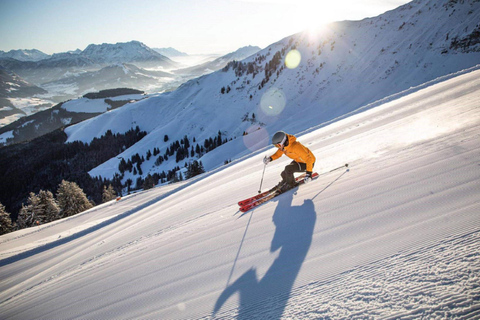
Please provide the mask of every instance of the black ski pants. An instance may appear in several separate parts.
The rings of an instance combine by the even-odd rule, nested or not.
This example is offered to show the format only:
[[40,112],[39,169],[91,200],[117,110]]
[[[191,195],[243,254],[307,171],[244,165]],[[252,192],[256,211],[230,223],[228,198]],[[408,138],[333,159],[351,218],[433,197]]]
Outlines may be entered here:
[[288,185],[293,187],[295,184],[295,180],[294,173],[299,172],[306,172],[306,165],[305,163],[301,163],[294,161],[293,161],[288,165],[286,166],[284,170],[281,174],[282,180],[286,182]]

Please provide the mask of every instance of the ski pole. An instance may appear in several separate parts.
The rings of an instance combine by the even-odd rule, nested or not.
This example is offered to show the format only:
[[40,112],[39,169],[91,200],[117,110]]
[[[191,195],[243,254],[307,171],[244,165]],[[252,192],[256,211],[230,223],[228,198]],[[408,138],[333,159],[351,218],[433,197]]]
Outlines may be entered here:
[[260,186],[258,192],[259,193],[261,193],[261,189],[263,182],[264,176],[266,165],[265,163],[264,166],[264,167],[261,180]]
[[349,171],[349,167],[348,162],[347,164],[340,166],[336,168],[332,169],[329,171],[324,172],[318,175],[321,176],[322,176],[335,171],[343,168],[347,168],[347,171]]
[[346,167],[348,168],[348,163],[346,164],[331,170],[328,172],[332,172],[340,169]]

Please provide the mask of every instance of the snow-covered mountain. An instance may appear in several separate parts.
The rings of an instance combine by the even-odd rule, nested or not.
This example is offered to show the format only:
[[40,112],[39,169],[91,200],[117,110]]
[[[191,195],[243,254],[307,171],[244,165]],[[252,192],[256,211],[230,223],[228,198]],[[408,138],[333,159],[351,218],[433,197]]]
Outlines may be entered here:
[[127,63],[134,64],[139,67],[149,66],[160,67],[167,69],[176,67],[177,63],[151,49],[142,43],[137,41],[133,41],[125,43],[108,44],[106,43],[99,45],[92,44],[82,51],[67,52],[55,54],[45,59],[37,61],[21,61],[10,58],[0,58],[0,66],[6,69],[17,73],[32,83],[39,84],[54,81],[66,76],[84,71],[95,71],[109,65]]
[[[0,319],[349,319],[477,319],[479,314],[480,234],[480,180],[479,159],[480,107],[480,70],[475,70],[435,84],[424,84],[421,90],[311,131],[298,137],[318,158],[315,170],[323,174],[317,180],[285,194],[243,215],[238,210],[237,201],[257,193],[264,165],[261,158],[274,152],[271,146],[191,180],[155,188],[107,203],[75,216],[0,236]],[[264,188],[275,184],[288,159],[282,158],[266,166]],[[229,143],[216,150],[218,158],[234,147]],[[347,162],[351,170],[328,171]]]
[[126,43],[120,43],[112,44],[104,43],[100,45],[90,44],[86,49],[82,51],[80,55],[87,57],[99,64],[106,65],[120,63],[137,63],[140,67],[147,66],[154,66],[156,67],[161,66],[167,69],[175,67],[176,63],[168,58],[155,51],[139,41],[131,41]]
[[[236,159],[268,145],[269,137],[278,130],[296,133],[325,125],[334,120],[356,111],[360,106],[364,110],[419,89],[422,84],[461,70],[475,67],[480,61],[480,45],[478,38],[480,15],[480,1],[448,1],[417,0],[379,16],[359,21],[347,21],[330,24],[317,34],[301,33],[286,38],[240,62],[232,62],[224,69],[188,82],[172,92],[138,102],[102,115],[66,129],[70,141],[79,140],[88,142],[110,130],[114,132],[124,132],[137,125],[149,135],[123,153],[91,171],[91,175],[112,178],[117,172],[121,158],[127,160],[137,153],[142,155],[158,147],[163,155],[172,141],[187,138],[200,144],[220,132],[229,142],[221,147],[219,151],[206,154],[202,158],[208,171],[231,159]],[[142,164],[143,178],[148,174],[184,166],[191,158],[177,163],[174,156],[160,165],[152,158]],[[139,178],[131,172],[125,172],[124,180]],[[163,138],[166,134],[172,140],[166,143]]]
[[0,59],[3,58],[10,58],[15,59],[21,61],[37,61],[49,58],[50,57],[49,55],[44,53],[39,50],[35,49],[28,50],[24,49],[20,49],[18,50],[11,50],[7,52],[1,51],[0,49]]

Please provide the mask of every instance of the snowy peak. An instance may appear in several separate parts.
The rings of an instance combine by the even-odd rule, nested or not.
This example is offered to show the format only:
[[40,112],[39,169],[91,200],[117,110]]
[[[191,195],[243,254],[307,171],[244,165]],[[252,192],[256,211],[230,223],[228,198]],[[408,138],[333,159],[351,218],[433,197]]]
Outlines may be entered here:
[[0,58],[10,58],[15,59],[21,61],[38,61],[40,60],[49,58],[50,56],[36,49],[27,50],[25,49],[22,49],[18,50],[12,50],[8,52],[6,52],[0,51]]
[[160,62],[166,67],[175,65],[175,63],[168,58],[151,49],[143,43],[136,41],[130,41],[132,42],[111,44],[104,43],[100,45],[90,44],[80,55],[87,57],[100,64],[107,64],[129,62]]

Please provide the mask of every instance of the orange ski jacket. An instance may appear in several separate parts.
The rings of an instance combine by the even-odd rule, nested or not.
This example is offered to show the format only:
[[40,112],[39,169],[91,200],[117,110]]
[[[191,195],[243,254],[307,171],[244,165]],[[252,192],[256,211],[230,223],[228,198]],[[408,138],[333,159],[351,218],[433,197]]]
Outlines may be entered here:
[[314,163],[315,163],[316,159],[312,152],[306,147],[296,140],[295,136],[287,134],[287,138],[289,142],[287,147],[286,145],[283,149],[278,149],[271,157],[272,160],[276,160],[285,154],[287,156],[297,162],[306,164],[306,171],[312,172]]

